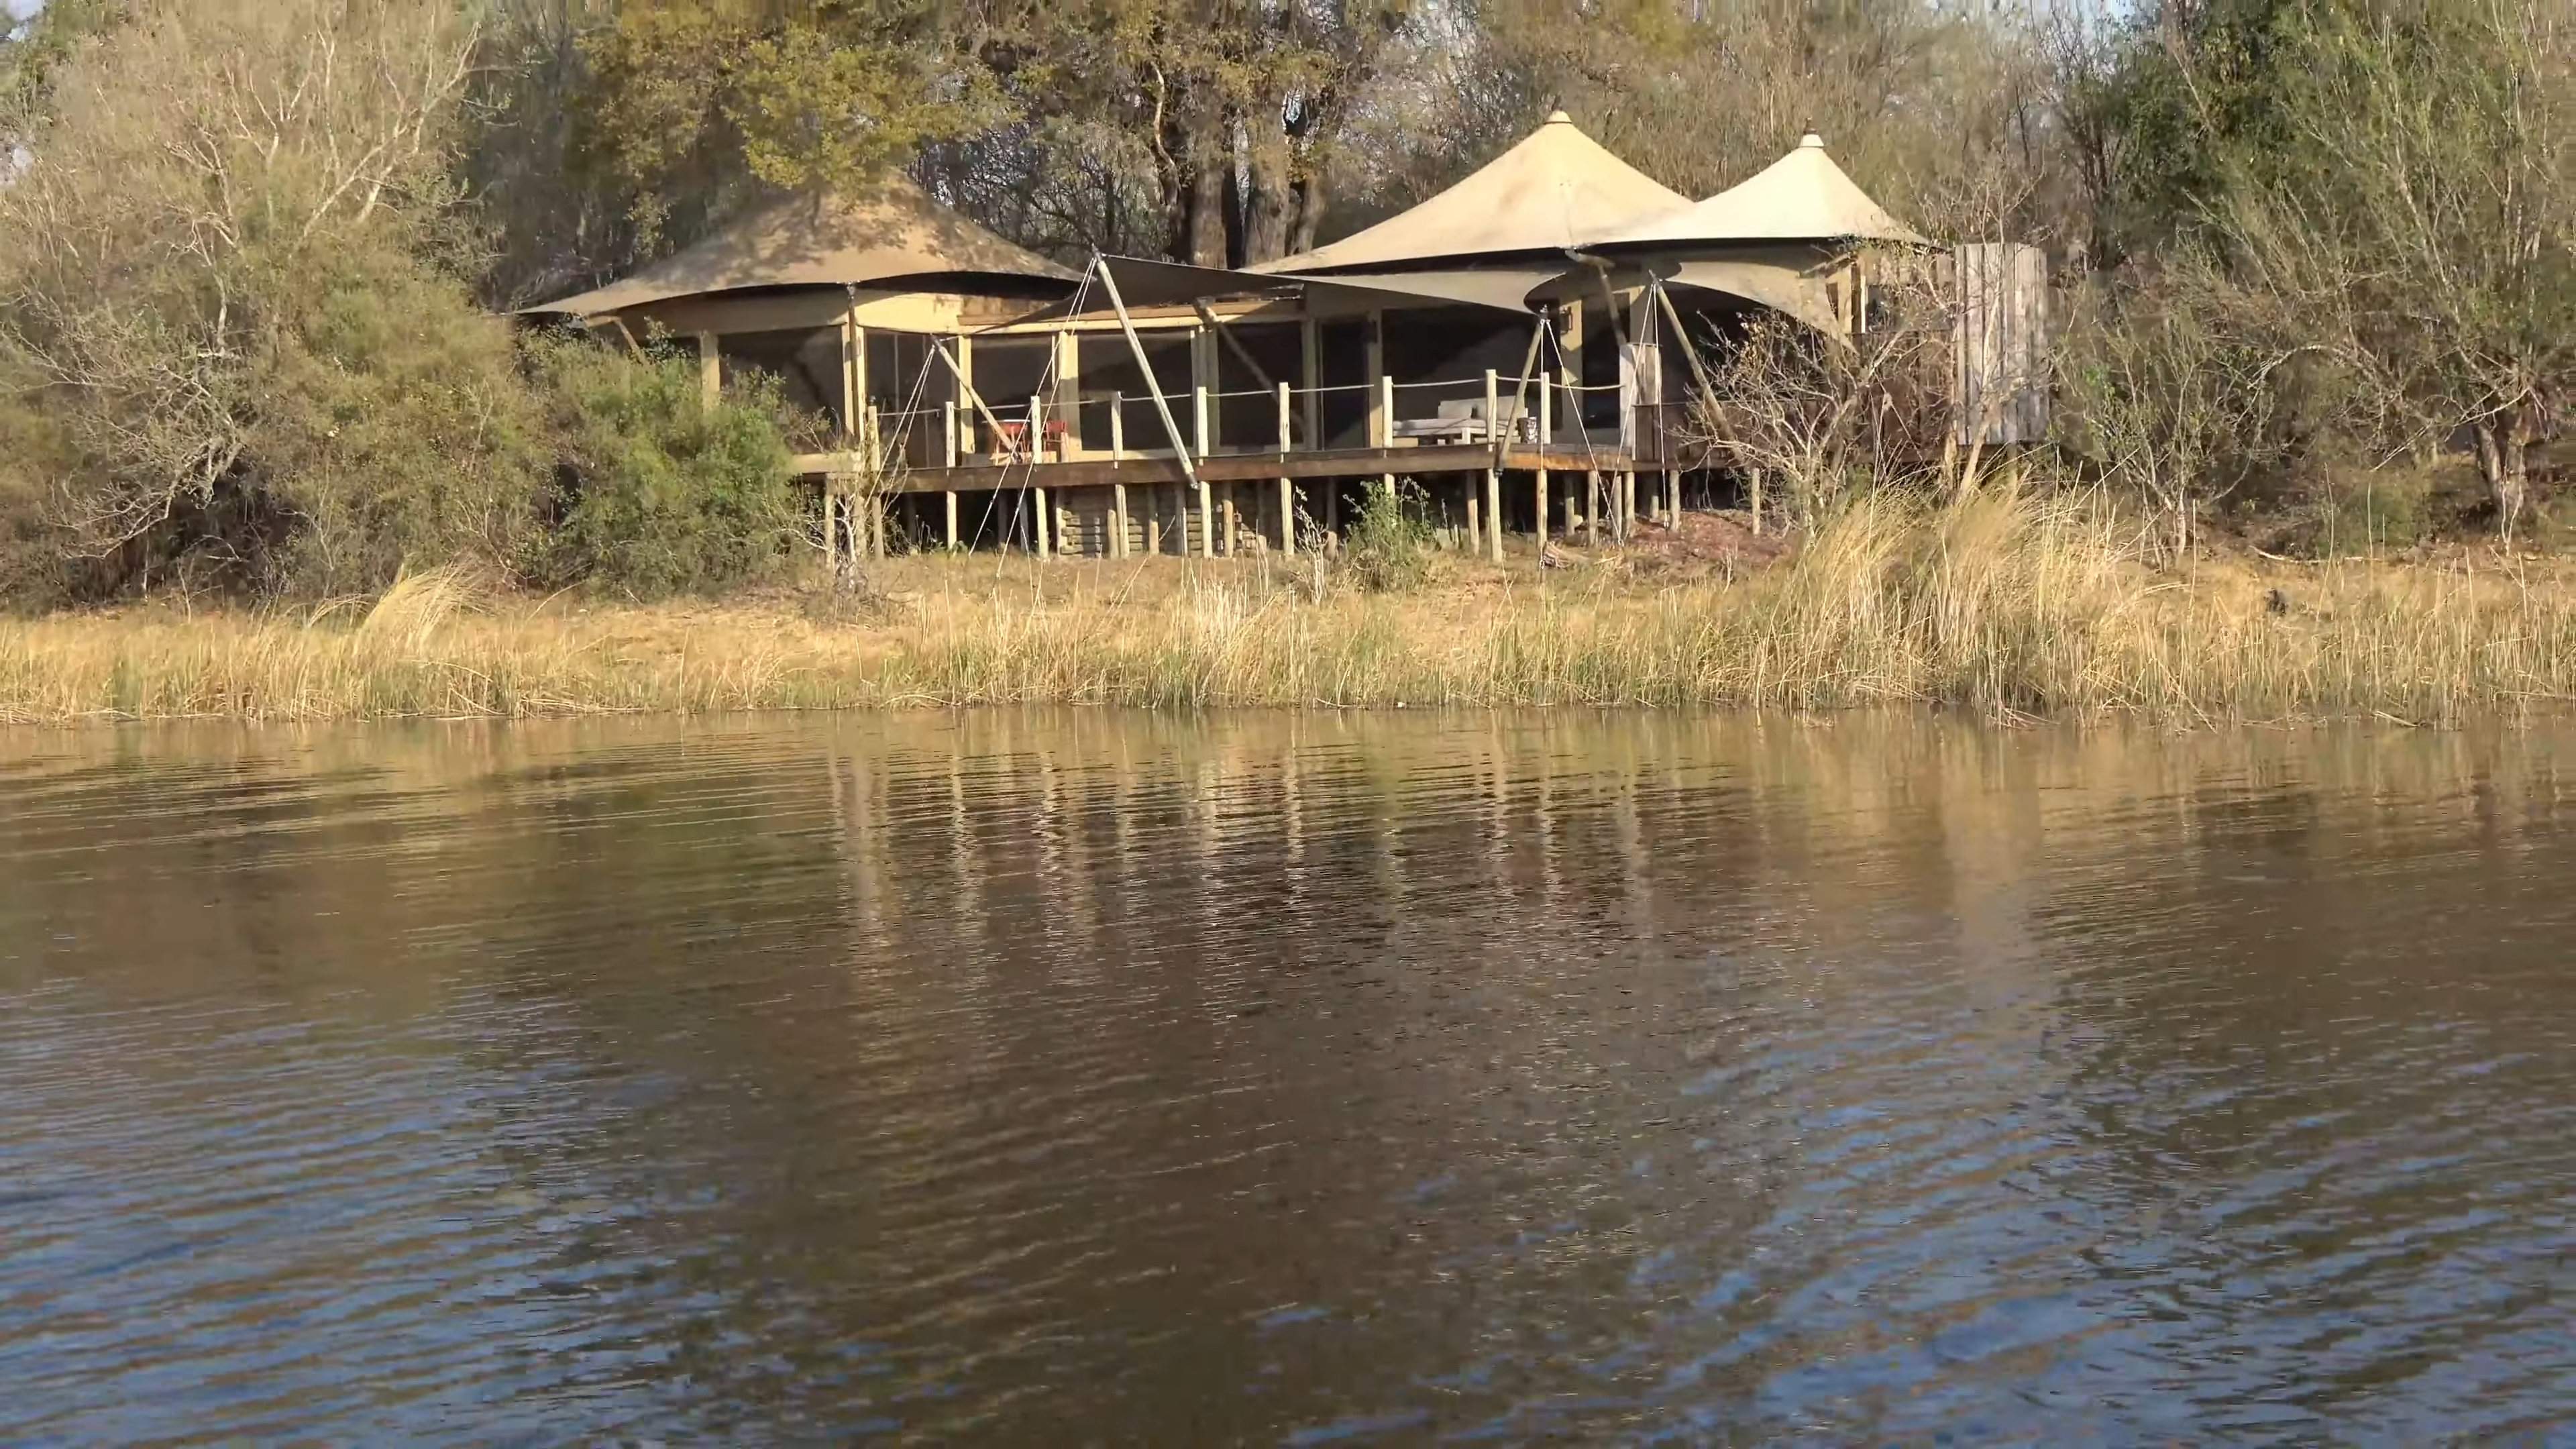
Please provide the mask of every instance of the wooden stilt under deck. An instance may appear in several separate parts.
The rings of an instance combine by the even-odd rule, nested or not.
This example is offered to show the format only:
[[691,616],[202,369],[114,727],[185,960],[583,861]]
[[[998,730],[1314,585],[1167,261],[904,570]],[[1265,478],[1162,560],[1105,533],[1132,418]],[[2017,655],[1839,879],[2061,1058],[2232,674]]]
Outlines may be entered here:
[[[1632,539],[1642,492],[1663,491],[1647,509],[1677,523],[1681,496],[1678,476],[1661,467],[1645,480],[1625,455],[1596,449],[1407,439],[1397,446],[1280,454],[1267,445],[1186,458],[1160,451],[1117,458],[1081,455],[1034,460],[975,454],[954,467],[921,466],[865,474],[854,451],[798,455],[793,466],[825,489],[825,505],[854,558],[889,551],[890,510],[903,495],[938,495],[903,507],[922,547],[1000,546],[1048,558],[1088,552],[1119,559],[1143,552],[1206,558],[1238,556],[1248,531],[1288,557],[1298,552],[1301,503],[1336,541],[1345,533],[1342,492],[1353,485],[1413,478],[1438,505],[1437,523],[1447,544],[1500,561],[1508,511],[1503,505],[1503,475],[1523,471],[1530,475],[1530,527],[1541,541],[1576,539],[1598,546],[1606,535]],[[961,515],[960,494],[990,495],[998,508],[999,538],[978,539]],[[939,445],[942,454],[965,441],[954,434]]]

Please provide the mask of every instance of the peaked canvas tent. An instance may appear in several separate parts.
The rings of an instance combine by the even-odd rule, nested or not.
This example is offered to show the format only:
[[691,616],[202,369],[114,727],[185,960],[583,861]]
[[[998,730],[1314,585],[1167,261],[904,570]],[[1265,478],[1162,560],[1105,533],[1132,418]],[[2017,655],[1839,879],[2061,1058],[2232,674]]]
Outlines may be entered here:
[[1849,245],[1858,241],[1926,245],[1856,185],[1830,156],[1821,137],[1810,133],[1788,154],[1748,180],[1700,202],[1615,231],[1597,242],[1603,252],[1649,260],[1652,271],[1672,282],[1752,300],[1834,335],[1845,331],[1823,272],[1836,268]]
[[1596,240],[1605,245],[1706,244],[1800,241],[1828,242],[1881,241],[1921,244],[1925,240],[1898,222],[1855,184],[1831,158],[1821,137],[1810,133],[1786,156],[1740,184],[1703,201],[1629,225],[1611,228]]
[[898,282],[913,290],[998,290],[1011,295],[1052,295],[1075,274],[1004,240],[934,201],[906,176],[888,175],[861,197],[794,195],[759,207],[706,239],[605,287],[524,309],[530,312],[596,317],[690,296],[751,289],[808,286],[882,287]]
[[1544,257],[1551,271],[1563,269],[1555,254],[1688,206],[1688,199],[1644,175],[1589,137],[1559,110],[1533,133],[1463,180],[1408,210],[1339,241],[1252,270],[1295,275],[1424,270],[1434,266]]

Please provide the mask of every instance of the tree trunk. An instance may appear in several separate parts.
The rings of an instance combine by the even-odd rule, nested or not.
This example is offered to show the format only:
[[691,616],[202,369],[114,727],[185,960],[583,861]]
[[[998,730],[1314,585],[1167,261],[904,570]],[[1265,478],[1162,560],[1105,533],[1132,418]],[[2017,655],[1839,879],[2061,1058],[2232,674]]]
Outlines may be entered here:
[[2498,536],[2509,545],[2528,500],[2528,447],[2531,431],[2520,409],[2508,419],[2483,421],[2473,426],[2481,472],[2496,504]]
[[1213,125],[1206,125],[1194,139],[1189,205],[1188,261],[1197,266],[1220,267],[1226,266],[1226,233],[1224,205],[1230,158]]
[[1229,163],[1224,169],[1222,217],[1224,236],[1224,266],[1239,268],[1247,263],[1246,202],[1241,168]]
[[1324,179],[1311,165],[1305,174],[1299,175],[1293,183],[1293,198],[1285,255],[1313,249],[1327,202],[1327,190]]
[[1160,129],[1157,174],[1163,189],[1163,254],[1176,261],[1189,262],[1194,231],[1193,220],[1196,207],[1194,176],[1190,162],[1192,137],[1176,108],[1164,114]]
[[1296,207],[1289,141],[1280,127],[1275,110],[1252,117],[1248,123],[1247,186],[1244,211],[1244,263],[1273,261],[1290,253],[1292,215]]

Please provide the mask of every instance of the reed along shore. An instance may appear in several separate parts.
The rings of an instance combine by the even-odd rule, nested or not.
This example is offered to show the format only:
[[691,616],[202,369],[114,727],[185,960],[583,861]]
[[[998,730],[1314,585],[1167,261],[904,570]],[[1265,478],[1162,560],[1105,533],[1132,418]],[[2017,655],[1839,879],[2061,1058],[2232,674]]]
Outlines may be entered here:
[[139,607],[0,621],[0,723],[195,718],[296,721],[1059,703],[1163,708],[1726,707],[1819,710],[1914,704],[2013,717],[2123,713],[2179,723],[2378,717],[2424,724],[2550,705],[2576,696],[2576,574],[2556,564],[2473,550],[2436,562],[2197,560],[2175,569],[2149,567],[2117,521],[2074,505],[2001,497],[1934,509],[1864,503],[1825,526],[1791,555],[1758,570],[1671,569],[1609,549],[1558,571],[1440,557],[1420,587],[1377,593],[1302,559],[1090,561],[928,556],[890,559],[873,572],[876,599],[853,604],[823,590],[654,607],[520,594],[444,570],[412,575],[379,598],[286,609]]

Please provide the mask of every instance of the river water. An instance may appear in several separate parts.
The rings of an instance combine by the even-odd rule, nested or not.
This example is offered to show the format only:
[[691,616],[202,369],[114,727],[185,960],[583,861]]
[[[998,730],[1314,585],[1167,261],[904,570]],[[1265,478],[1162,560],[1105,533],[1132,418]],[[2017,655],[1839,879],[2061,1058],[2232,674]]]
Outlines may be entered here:
[[0,735],[0,1440],[310,1439],[1120,1442],[1751,1441],[2556,1441],[2576,1408],[2576,730],[2214,732],[1988,728],[1930,718],[991,715]]

